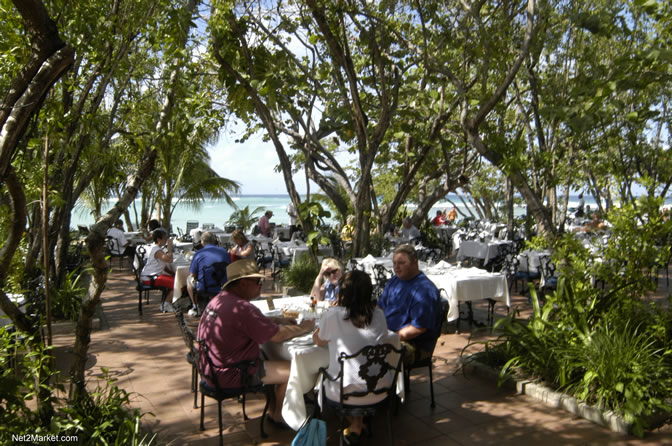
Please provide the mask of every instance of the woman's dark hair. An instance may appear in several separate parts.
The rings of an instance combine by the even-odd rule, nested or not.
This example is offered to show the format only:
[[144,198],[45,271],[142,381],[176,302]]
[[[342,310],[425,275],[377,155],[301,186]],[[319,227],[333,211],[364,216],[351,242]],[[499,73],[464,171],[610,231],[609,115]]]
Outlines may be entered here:
[[158,228],[153,231],[152,236],[152,240],[156,243],[158,240],[163,238],[167,236],[167,232],[166,230],[162,228]]
[[345,307],[347,311],[347,315],[344,320],[350,320],[355,327],[362,328],[367,327],[371,322],[376,303],[372,300],[373,287],[369,275],[362,271],[354,270],[346,273],[341,282],[339,288],[339,305]]
[[148,227],[150,231],[153,231],[159,228],[160,228],[160,224],[158,220],[154,219],[151,219],[148,223]]

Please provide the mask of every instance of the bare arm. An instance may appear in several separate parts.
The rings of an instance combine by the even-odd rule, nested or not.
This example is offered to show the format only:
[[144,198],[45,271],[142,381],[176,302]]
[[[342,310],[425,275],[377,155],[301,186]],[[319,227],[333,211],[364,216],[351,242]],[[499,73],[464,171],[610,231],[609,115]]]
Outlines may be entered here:
[[315,320],[303,320],[300,324],[296,325],[280,325],[278,331],[270,340],[270,341],[279,343],[305,333],[307,333],[313,330],[315,324]]
[[325,273],[326,267],[323,267],[320,271],[315,280],[311,292],[311,297],[315,299],[320,301],[324,300],[325,293],[324,282],[327,278],[325,277]]
[[315,331],[313,334],[313,340],[316,345],[321,346],[326,346],[328,343],[328,341],[324,340],[319,337],[319,328],[315,330]]
[[248,257],[253,254],[254,250],[254,247],[251,245],[253,244],[248,244],[246,249],[240,251],[238,255],[240,257]]
[[398,333],[401,341],[407,341],[415,338],[426,332],[428,330],[425,328],[420,328],[410,325],[409,325],[400,329]]
[[173,261],[173,244],[171,239],[169,239],[166,245],[168,252],[166,253],[162,250],[160,249],[156,251],[155,256],[157,259],[167,263],[172,263]]

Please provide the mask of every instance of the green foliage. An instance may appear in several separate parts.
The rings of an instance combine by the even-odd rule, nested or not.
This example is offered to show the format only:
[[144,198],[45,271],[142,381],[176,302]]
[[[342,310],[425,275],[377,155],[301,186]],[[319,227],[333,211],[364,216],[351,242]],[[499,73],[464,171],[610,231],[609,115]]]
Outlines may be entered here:
[[243,208],[236,208],[234,212],[231,215],[227,224],[233,225],[239,228],[245,233],[260,219],[256,215],[264,211],[264,207],[258,207],[251,211],[250,210],[248,205]]
[[[103,369],[103,387],[99,386],[90,394],[78,401],[57,401],[56,394],[65,392],[63,385],[54,382],[56,373],[49,366],[53,360],[49,349],[22,334],[3,329],[0,332],[0,444],[13,444],[12,434],[23,433],[41,436],[54,435],[71,435],[79,437],[77,444],[87,445],[148,446],[153,443],[154,437],[141,432],[140,421],[144,415],[137,409],[130,410],[130,394],[114,385],[115,380],[110,377],[107,370]],[[43,425],[32,401],[40,389],[48,389],[51,401],[58,407],[48,426]],[[33,351],[25,351],[27,346],[32,346]]]
[[[636,206],[626,205],[610,214],[609,220],[613,225],[612,234],[599,252],[603,260],[595,263],[593,254],[570,235],[556,241],[553,246],[559,279],[557,291],[549,296],[541,308],[536,295],[532,290],[533,315],[527,321],[512,314],[496,322],[497,340],[485,343],[485,348],[480,357],[501,368],[500,380],[516,371],[541,380],[582,400],[620,414],[632,424],[633,434],[642,435],[650,415],[672,411],[669,401],[672,396],[672,313],[669,306],[643,302],[642,297],[656,286],[651,277],[658,265],[668,263],[669,256],[670,223],[663,221],[659,214],[660,199],[640,199]],[[592,278],[606,283],[605,289],[591,285]],[[541,245],[536,239],[533,245]]]
[[627,422],[633,423],[633,433],[641,436],[646,427],[646,416],[659,412],[669,412],[672,407],[666,400],[670,397],[672,386],[672,365],[668,358],[670,351],[668,347],[661,346],[653,332],[645,331],[647,327],[642,325],[634,327],[626,320],[621,317],[600,325],[579,343],[567,345],[559,354],[564,358],[568,374],[574,378],[566,388],[568,392],[589,403],[601,408],[614,408],[623,415]]
[[310,293],[314,282],[319,272],[319,266],[311,262],[304,256],[298,261],[294,263],[288,268],[283,271],[282,278],[283,283],[287,285],[295,288],[306,294]]
[[52,314],[55,318],[59,319],[75,321],[78,319],[82,300],[86,292],[86,288],[80,286],[80,281],[84,275],[88,275],[90,270],[81,271],[75,270],[66,275],[62,287],[59,289],[54,290],[52,301]]
[[[41,388],[47,388],[53,391],[63,388],[59,386],[51,386],[50,379],[53,375],[45,365],[49,360],[49,349],[35,342],[34,338],[25,336],[17,331],[13,331],[3,328],[0,332],[0,444],[12,444],[12,434],[21,433],[32,433],[45,435],[50,433],[50,429],[41,425],[38,413],[32,408],[33,404],[29,404]],[[34,346],[32,351],[25,351],[26,346]]]
[[313,229],[306,234],[306,243],[313,255],[317,254],[320,245],[330,245],[330,238],[319,228],[325,227],[324,219],[330,217],[331,213],[323,208],[322,204],[316,201],[304,201],[299,206],[298,211],[301,217],[301,219],[307,226]]
[[75,435],[79,437],[80,444],[120,445],[150,445],[155,437],[148,438],[148,433],[141,437],[140,426],[140,419],[144,416],[138,408],[130,410],[130,394],[114,385],[115,379],[111,378],[107,369],[103,368],[103,375],[104,385],[98,387],[92,392],[71,403],[68,407],[64,407],[52,423],[62,435]]

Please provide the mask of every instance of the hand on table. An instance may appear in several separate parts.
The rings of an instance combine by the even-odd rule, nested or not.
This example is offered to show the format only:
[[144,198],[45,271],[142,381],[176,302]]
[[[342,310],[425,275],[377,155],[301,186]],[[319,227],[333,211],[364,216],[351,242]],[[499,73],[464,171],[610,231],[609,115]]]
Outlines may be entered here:
[[309,332],[313,330],[315,326],[315,320],[313,319],[305,319],[299,324],[298,324],[300,328],[302,328],[304,332]]
[[270,318],[279,325],[297,325],[296,319],[292,318],[287,318],[280,316]]

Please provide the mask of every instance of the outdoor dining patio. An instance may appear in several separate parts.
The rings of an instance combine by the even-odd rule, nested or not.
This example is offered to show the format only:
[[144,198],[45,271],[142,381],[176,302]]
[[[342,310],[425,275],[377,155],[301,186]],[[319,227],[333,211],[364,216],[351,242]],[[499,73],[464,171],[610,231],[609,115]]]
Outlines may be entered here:
[[[434,354],[434,389],[437,407],[430,409],[428,377],[425,369],[414,370],[411,379],[411,391],[393,419],[395,445],[470,445],[474,444],[521,445],[557,444],[568,445],[649,445],[672,444],[672,429],[666,427],[648,434],[644,439],[618,434],[558,409],[549,407],[527,396],[496,387],[496,383],[458,372],[458,359],[473,330],[463,323],[459,334],[454,334],[454,324],[449,324],[448,332],[441,335]],[[158,305],[158,296],[153,296],[147,310],[140,316],[137,311],[137,300],[132,277],[128,272],[114,268],[110,273],[108,285],[103,295],[101,330],[93,332],[87,374],[90,387],[103,376],[103,368],[118,380],[116,384],[132,394],[132,403],[144,412],[152,412],[143,418],[145,426],[158,435],[154,444],[195,445],[214,445],[218,443],[217,414],[216,402],[206,398],[205,417],[205,431],[199,431],[199,409],[193,409],[193,395],[190,390],[191,367],[185,359],[186,350],[174,314],[148,310]],[[237,445],[290,445],[294,431],[266,425],[267,439],[260,438],[259,420],[264,404],[263,396],[249,396],[246,410],[251,419],[244,421],[240,404],[233,400],[223,402],[224,444]],[[389,441],[385,431],[384,419],[380,417],[373,424],[374,436],[364,439],[364,444],[387,445]],[[71,335],[56,335],[55,342],[60,370],[67,370],[67,355],[62,355],[72,342]],[[326,414],[330,445],[338,444],[338,419],[332,414]],[[525,297],[512,293],[511,307],[526,312],[530,309]],[[486,320],[487,303],[473,305],[477,320]],[[280,294],[274,291],[270,270],[261,296]],[[663,279],[656,295],[663,296],[670,294]],[[495,317],[503,315],[506,310],[503,305],[496,308]],[[491,336],[490,329],[473,334],[479,337]],[[190,325],[195,329],[198,319],[189,319]]]

